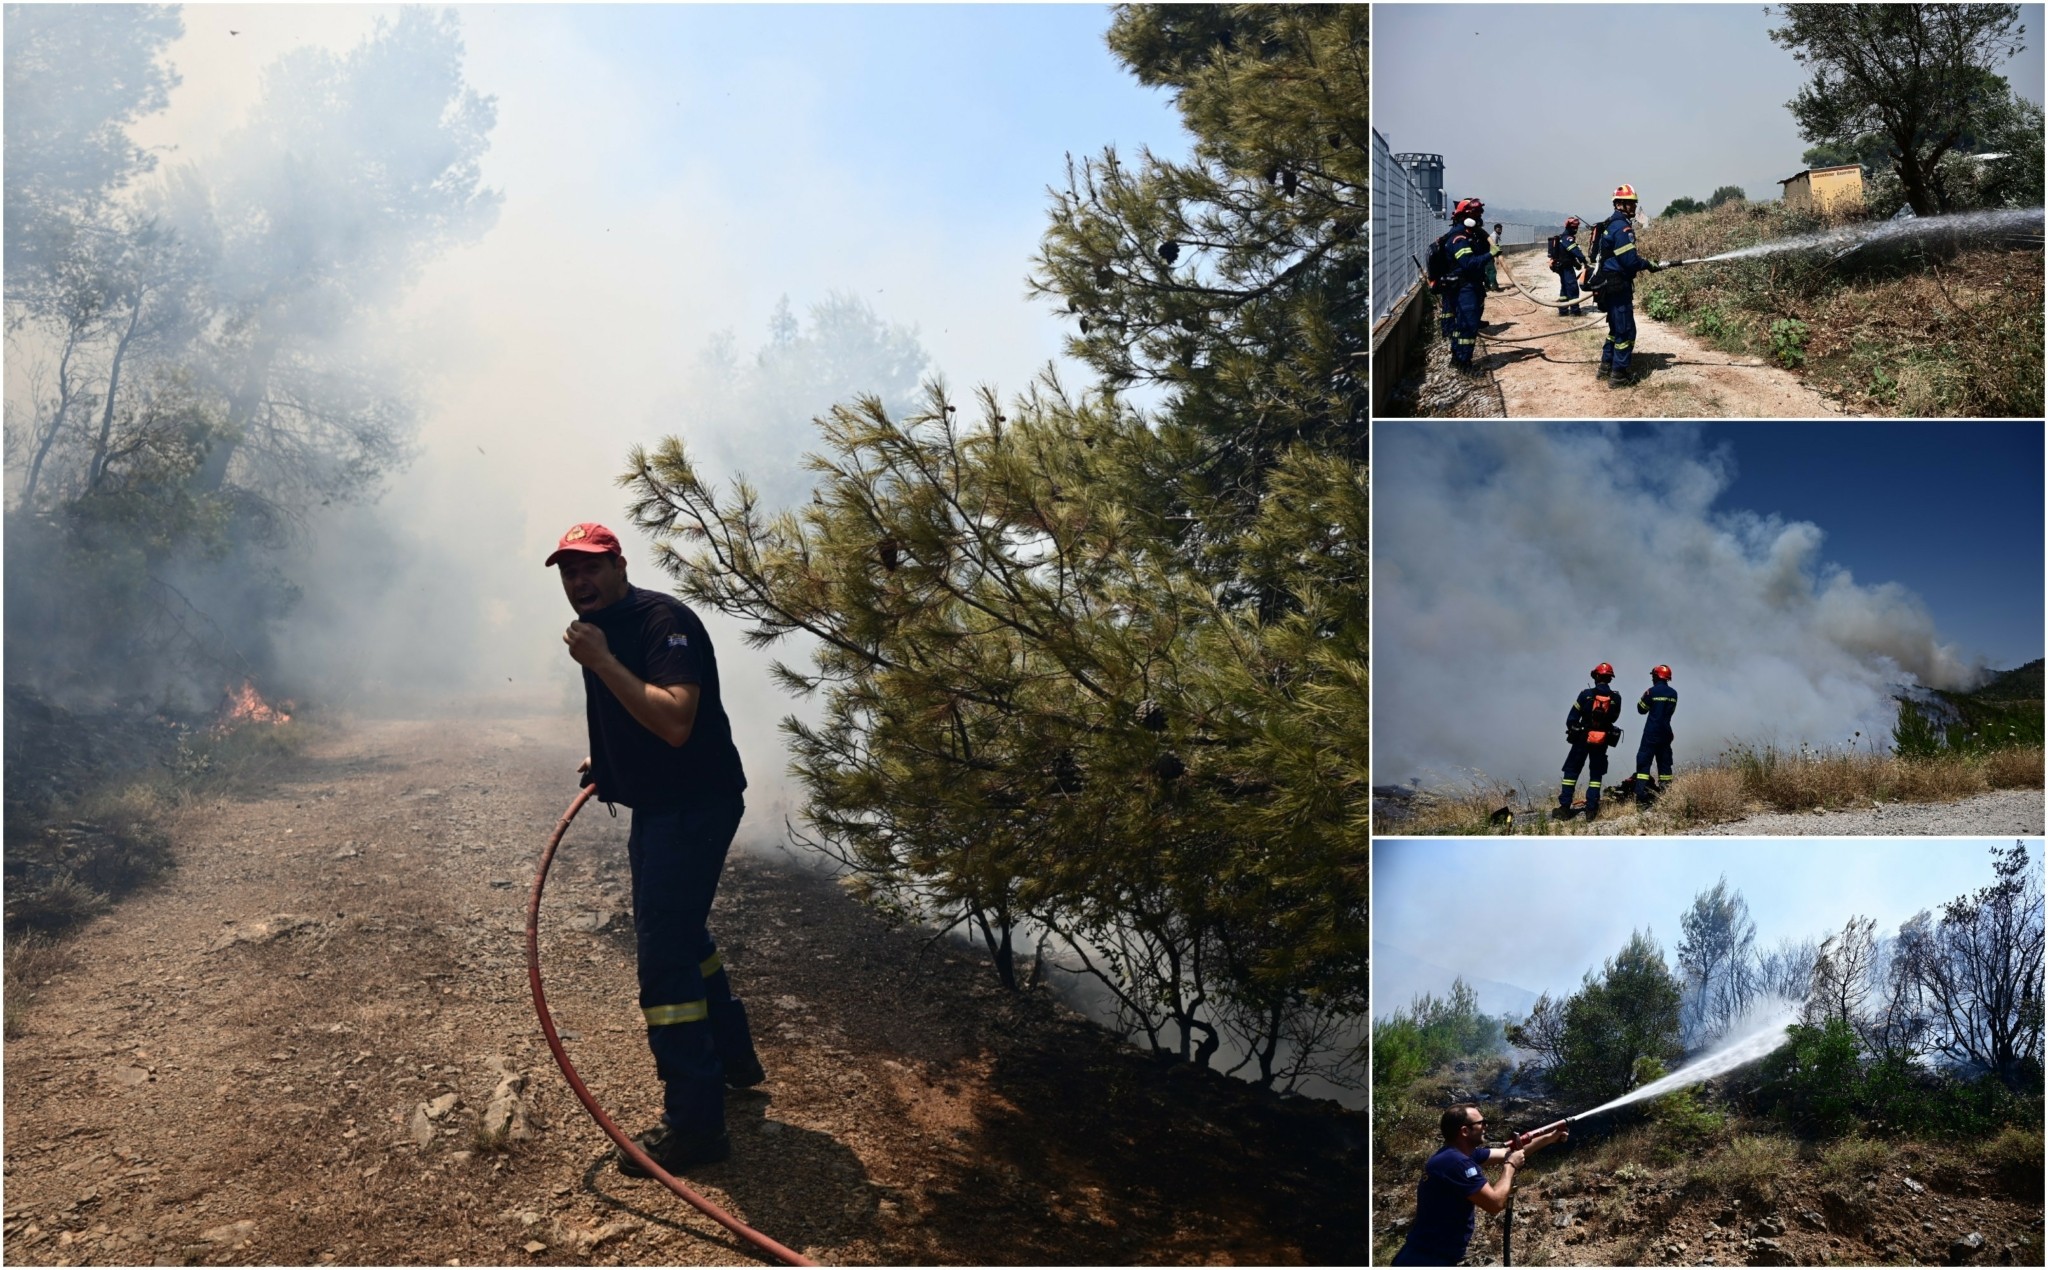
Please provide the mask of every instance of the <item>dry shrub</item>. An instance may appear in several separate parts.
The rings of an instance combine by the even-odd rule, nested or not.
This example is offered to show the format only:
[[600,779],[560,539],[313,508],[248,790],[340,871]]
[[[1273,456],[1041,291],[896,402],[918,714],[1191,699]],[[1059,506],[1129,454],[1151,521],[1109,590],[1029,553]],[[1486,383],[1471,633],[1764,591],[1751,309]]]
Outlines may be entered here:
[[23,1028],[23,1010],[39,988],[70,965],[70,955],[66,946],[46,935],[31,933],[6,939],[4,950],[4,1034],[8,1040],[20,1035]]
[[1951,800],[1984,792],[1988,787],[1983,763],[1964,755],[1944,753],[1939,755],[1903,757],[1891,760],[1889,778],[1879,789],[1879,796],[1895,800],[1915,802]]
[[1804,750],[1778,756],[1776,762],[1753,768],[1744,774],[1745,793],[1775,809],[1785,811],[1801,811],[1819,807],[1840,807],[1861,799],[1868,800],[1877,788],[1877,773],[1886,760],[1870,754]]
[[1821,1150],[1821,1161],[1827,1174],[1835,1178],[1854,1179],[1886,1167],[1893,1155],[1892,1145],[1852,1134],[1829,1144]]
[[1706,824],[1724,822],[1741,818],[1747,811],[1742,779],[1738,773],[1726,766],[1692,770],[1677,778],[1663,801],[1681,823]]
[[2027,746],[1995,751],[1986,756],[1983,766],[1983,777],[1991,789],[2023,788],[2040,788],[2044,782],[2044,750],[2037,746]]
[[1745,1134],[1736,1137],[1727,1148],[1712,1153],[1694,1167],[1686,1183],[1687,1188],[1740,1199],[1752,1199],[1765,1204],[1775,1201],[1779,1179],[1790,1173],[1797,1155],[1797,1143],[1786,1136]]

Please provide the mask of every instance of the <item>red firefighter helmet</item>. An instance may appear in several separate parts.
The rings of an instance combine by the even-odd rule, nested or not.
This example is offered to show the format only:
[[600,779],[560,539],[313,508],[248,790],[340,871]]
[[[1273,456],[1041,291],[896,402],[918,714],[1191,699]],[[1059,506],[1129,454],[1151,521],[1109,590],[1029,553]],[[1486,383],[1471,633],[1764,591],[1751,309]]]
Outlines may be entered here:
[[1611,664],[1603,661],[1594,667],[1590,673],[1591,677],[1597,679],[1613,677],[1615,672]]
[[1476,216],[1483,216],[1484,210],[1484,202],[1476,198],[1466,198],[1458,201],[1455,205],[1453,211],[1454,216],[1462,217],[1468,214]]
[[1631,184],[1623,183],[1616,188],[1613,197],[1613,201],[1626,201],[1633,202],[1638,201],[1636,192]]
[[1651,673],[1654,679],[1662,681],[1669,681],[1672,677],[1672,670],[1668,665],[1660,664],[1652,668]]
[[1575,215],[1567,218],[1564,227],[1567,232],[1576,232],[1581,226],[1582,222]]

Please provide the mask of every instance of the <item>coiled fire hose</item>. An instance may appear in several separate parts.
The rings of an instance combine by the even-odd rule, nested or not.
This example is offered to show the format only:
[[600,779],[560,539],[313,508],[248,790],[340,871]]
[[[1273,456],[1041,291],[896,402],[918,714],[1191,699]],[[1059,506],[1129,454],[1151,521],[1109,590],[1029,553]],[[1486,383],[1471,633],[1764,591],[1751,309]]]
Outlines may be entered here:
[[571,821],[596,792],[595,785],[584,787],[560,818],[539,861],[528,904],[526,919],[526,954],[529,979],[538,1019],[552,1054],[576,1097],[623,1153],[679,1197],[758,1250],[783,1263],[794,1266],[815,1266],[815,1262],[752,1229],[661,1168],[609,1118],[588,1090],[565,1052],[544,996],[538,956],[538,920],[540,900],[553,857]]

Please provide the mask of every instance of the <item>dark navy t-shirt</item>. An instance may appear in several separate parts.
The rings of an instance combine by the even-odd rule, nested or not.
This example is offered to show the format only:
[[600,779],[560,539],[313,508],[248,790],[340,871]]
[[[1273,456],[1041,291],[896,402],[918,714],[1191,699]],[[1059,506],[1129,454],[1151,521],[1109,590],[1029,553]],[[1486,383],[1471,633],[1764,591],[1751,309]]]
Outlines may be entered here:
[[1475,1209],[1469,1198],[1487,1184],[1478,1164],[1491,1157],[1492,1149],[1482,1147],[1472,1156],[1448,1145],[1429,1158],[1419,1187],[1416,1218],[1395,1264],[1454,1266],[1463,1259],[1475,1226]]
[[690,737],[681,747],[673,747],[638,722],[592,669],[583,669],[592,765],[590,775],[603,799],[636,809],[663,810],[680,806],[699,793],[744,790],[746,782],[721,697],[716,659],[704,624],[688,607],[669,595],[630,586],[627,595],[615,604],[581,618],[601,628],[613,654],[634,675],[653,686],[700,685],[700,698]]

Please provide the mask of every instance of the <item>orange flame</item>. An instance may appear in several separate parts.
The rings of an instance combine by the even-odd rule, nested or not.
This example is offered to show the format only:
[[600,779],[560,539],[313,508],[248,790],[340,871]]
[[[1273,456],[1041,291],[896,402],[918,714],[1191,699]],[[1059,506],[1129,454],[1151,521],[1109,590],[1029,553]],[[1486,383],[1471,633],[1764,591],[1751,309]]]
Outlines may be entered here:
[[231,686],[225,689],[217,727],[223,731],[247,723],[261,723],[277,725],[289,722],[291,716],[284,711],[271,706],[261,697],[250,680],[245,679],[238,689]]

